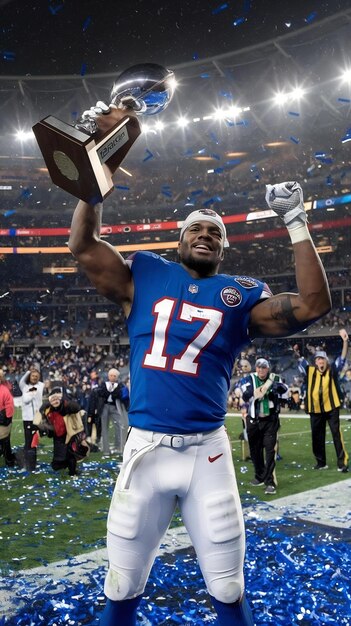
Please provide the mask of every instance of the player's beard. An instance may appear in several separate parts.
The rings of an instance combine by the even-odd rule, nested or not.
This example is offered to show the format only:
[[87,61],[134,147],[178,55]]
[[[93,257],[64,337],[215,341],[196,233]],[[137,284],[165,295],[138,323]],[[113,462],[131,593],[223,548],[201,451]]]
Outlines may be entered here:
[[218,268],[220,261],[219,259],[215,259],[201,258],[197,259],[192,256],[191,251],[188,249],[179,254],[180,261],[183,265],[192,270],[196,272],[201,276],[206,277],[211,276],[217,274]]

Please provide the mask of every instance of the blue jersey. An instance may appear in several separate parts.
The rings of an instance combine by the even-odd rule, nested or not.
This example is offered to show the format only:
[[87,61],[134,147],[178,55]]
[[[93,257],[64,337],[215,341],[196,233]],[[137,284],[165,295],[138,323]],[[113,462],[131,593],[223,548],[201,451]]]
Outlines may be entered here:
[[246,276],[232,276],[221,274],[206,278],[194,279],[180,264],[168,261],[153,253],[139,252],[133,258],[131,268],[135,287],[133,305],[127,321],[131,350],[131,403],[129,413],[129,421],[131,426],[154,431],[170,433],[194,433],[215,429],[224,423],[227,405],[227,397],[234,360],[243,346],[248,343],[248,327],[250,310],[258,301],[269,294],[262,282]]

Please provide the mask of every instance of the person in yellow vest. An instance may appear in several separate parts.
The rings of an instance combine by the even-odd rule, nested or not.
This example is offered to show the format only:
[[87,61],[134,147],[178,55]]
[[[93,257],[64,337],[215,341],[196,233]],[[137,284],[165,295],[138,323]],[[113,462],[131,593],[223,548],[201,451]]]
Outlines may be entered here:
[[298,360],[298,368],[305,377],[306,394],[305,401],[305,409],[310,416],[312,439],[312,448],[316,461],[315,470],[327,469],[326,452],[326,427],[327,421],[332,435],[337,458],[338,471],[345,473],[348,469],[349,456],[346,450],[340,426],[340,408],[342,404],[342,394],[339,382],[339,375],[345,364],[348,347],[348,334],[345,329],[340,329],[339,334],[343,341],[343,345],[341,353],[334,363],[330,363],[326,352],[322,350],[317,350],[314,355],[314,365],[309,365],[306,359],[300,356],[299,347],[295,345],[294,350]]

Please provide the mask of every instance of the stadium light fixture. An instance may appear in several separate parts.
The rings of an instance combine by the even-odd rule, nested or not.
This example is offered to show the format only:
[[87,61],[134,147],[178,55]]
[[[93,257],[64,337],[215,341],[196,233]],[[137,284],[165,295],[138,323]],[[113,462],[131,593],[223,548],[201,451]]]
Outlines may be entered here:
[[287,93],[282,92],[278,92],[274,95],[273,99],[275,104],[279,106],[284,104],[288,101],[289,97]]
[[341,76],[341,79],[345,82],[351,82],[351,68],[349,68],[344,70]]
[[172,89],[175,90],[179,85],[179,84],[175,77],[173,77],[169,79],[169,83]]
[[18,141],[25,142],[34,138],[34,134],[33,134],[32,130],[28,131],[22,130],[21,129],[17,131],[15,136]]
[[293,100],[298,100],[302,98],[305,92],[301,87],[297,87],[292,90],[293,91],[287,92],[278,92],[274,95],[273,99],[276,105],[283,105]]
[[182,128],[186,128],[188,126],[189,122],[190,121],[186,118],[182,116],[178,118],[177,123],[178,127]]
[[297,87],[289,94],[288,95],[293,99],[298,100],[302,98],[305,92],[301,87]]

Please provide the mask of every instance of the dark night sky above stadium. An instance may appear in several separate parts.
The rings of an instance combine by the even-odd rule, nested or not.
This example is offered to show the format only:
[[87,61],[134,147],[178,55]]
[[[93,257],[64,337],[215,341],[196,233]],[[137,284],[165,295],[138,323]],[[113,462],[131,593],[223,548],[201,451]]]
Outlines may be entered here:
[[301,28],[350,7],[350,0],[294,0],[236,0],[224,2],[217,0],[0,0],[1,41],[0,46],[0,71],[2,75],[49,75],[75,74],[79,75],[119,71],[138,62],[157,62],[169,67],[242,48]]

